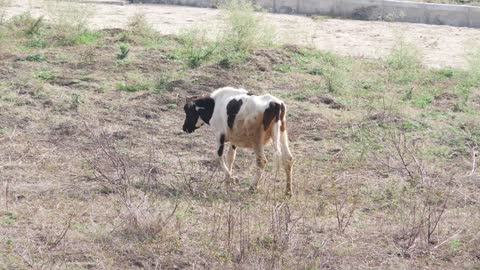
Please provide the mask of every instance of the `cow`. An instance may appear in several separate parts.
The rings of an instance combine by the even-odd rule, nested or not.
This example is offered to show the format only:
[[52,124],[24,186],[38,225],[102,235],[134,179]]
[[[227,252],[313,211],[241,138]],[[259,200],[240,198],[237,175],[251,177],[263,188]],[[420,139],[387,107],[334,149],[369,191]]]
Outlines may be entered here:
[[[286,173],[286,196],[292,196],[292,180],[293,158],[288,145],[288,137],[286,123],[286,107],[284,102],[271,95],[253,95],[244,89],[238,89],[231,87],[224,87],[213,91],[210,95],[187,97],[184,109],[186,116],[183,126],[183,132],[191,133],[205,124],[209,125],[214,129],[216,137],[216,152],[220,167],[225,173],[225,179],[228,184],[238,184],[238,179],[233,176],[233,165],[236,155],[237,148],[244,148],[253,149],[255,153],[257,169],[255,178],[250,187],[250,191],[255,192],[267,162],[264,152],[264,146],[271,141],[274,149],[274,158],[278,168],[281,162]],[[230,142],[225,164],[224,151],[226,142]]]

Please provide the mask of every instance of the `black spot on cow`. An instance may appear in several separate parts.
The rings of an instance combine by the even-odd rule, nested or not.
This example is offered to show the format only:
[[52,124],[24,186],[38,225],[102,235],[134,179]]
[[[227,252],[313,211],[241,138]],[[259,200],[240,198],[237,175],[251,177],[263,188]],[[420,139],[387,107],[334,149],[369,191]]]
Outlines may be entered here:
[[228,115],[227,122],[228,126],[231,130],[233,127],[236,116],[238,113],[243,103],[244,102],[240,99],[241,100],[232,99],[227,105],[227,117]]
[[225,139],[225,135],[223,134],[221,134],[220,139],[220,145],[218,149],[218,152],[217,153],[220,158],[223,154],[224,148]]
[[281,105],[278,103],[274,102],[270,102],[269,107],[265,110],[264,114],[263,119],[264,130],[267,130],[273,120],[275,119],[275,121],[279,121],[280,117],[281,109]]

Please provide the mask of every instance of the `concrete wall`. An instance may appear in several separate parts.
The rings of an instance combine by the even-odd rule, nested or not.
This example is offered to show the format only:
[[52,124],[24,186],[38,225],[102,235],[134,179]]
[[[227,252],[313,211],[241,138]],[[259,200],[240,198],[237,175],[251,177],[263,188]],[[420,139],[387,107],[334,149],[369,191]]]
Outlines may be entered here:
[[[389,0],[254,0],[254,2],[271,12],[291,14],[322,15],[337,16],[362,20],[380,20],[446,25],[480,28],[480,7],[439,4],[424,3]],[[184,5],[200,7],[215,7],[219,0],[129,0],[134,3],[150,3],[180,5]]]

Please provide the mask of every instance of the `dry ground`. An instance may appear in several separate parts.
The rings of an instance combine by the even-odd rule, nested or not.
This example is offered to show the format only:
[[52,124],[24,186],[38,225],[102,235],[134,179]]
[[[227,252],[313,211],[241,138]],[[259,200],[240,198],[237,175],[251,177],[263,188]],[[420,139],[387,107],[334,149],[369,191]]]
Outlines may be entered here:
[[[65,37],[39,33],[26,36],[20,24],[3,32],[0,45],[0,175],[2,183],[0,199],[0,269],[388,269],[480,269],[480,180],[476,167],[476,154],[480,137],[479,60],[467,71],[450,69],[430,70],[418,65],[408,48],[401,47],[385,61],[338,57],[327,53],[293,46],[256,51],[243,63],[233,63],[230,68],[215,61],[207,62],[195,69],[185,67],[186,60],[178,52],[183,40],[169,36],[141,39],[118,29],[84,33],[67,46]],[[211,130],[204,128],[190,135],[181,133],[183,99],[188,95],[205,94],[224,85],[242,86],[257,94],[270,93],[283,98],[288,105],[288,122],[292,150],[295,157],[295,196],[284,198],[283,172],[277,175],[270,167],[257,195],[247,192],[254,171],[254,160],[251,151],[240,150],[234,170],[241,180],[240,187],[224,187],[214,159],[215,148]],[[125,60],[118,60],[119,44],[128,42],[130,50]]]
[[[403,36],[407,41],[415,43],[422,54],[424,64],[430,67],[439,68],[449,67],[466,68],[465,55],[480,43],[480,30],[477,29],[403,23],[373,22],[323,18],[319,17],[311,18],[301,16],[274,14],[267,14],[268,20],[278,28],[279,42],[286,44],[315,46],[317,49],[324,50],[347,56],[374,58],[385,58],[398,41],[398,36]],[[199,25],[209,28],[213,35],[221,24],[219,10],[211,9],[161,5],[115,5],[93,4],[92,9],[96,10],[91,22],[92,27],[99,29],[124,27],[130,17],[139,12],[144,13],[149,21],[157,31],[166,34],[178,34],[182,29]],[[29,9],[36,15],[45,13],[42,9],[44,2],[39,0],[15,0],[7,10],[7,16],[17,15]]]

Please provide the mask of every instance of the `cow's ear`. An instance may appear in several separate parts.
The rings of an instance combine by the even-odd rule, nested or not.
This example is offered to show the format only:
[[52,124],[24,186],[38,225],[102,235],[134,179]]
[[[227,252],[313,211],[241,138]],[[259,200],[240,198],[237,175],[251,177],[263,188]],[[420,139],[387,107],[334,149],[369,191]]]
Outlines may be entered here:
[[194,96],[186,96],[186,103],[192,102],[196,97]]

